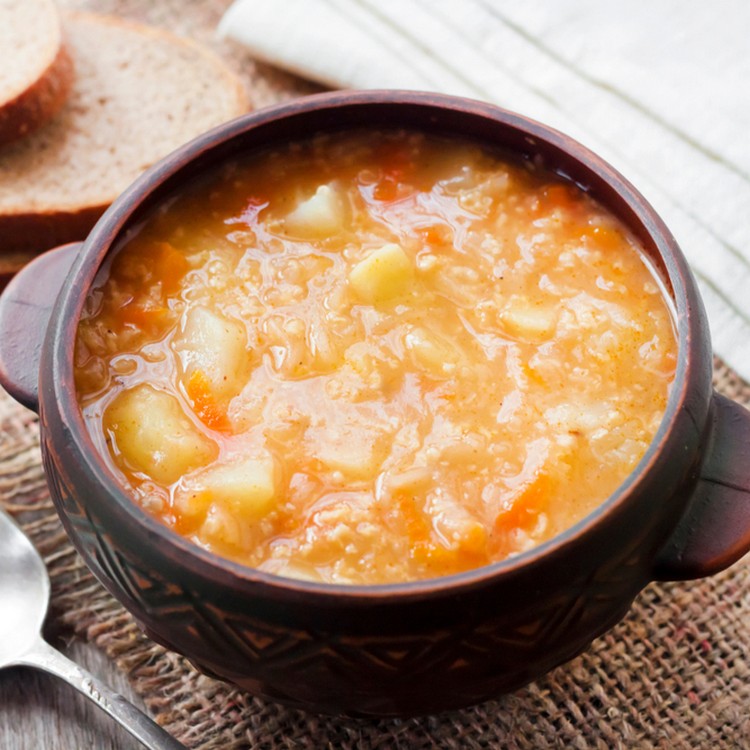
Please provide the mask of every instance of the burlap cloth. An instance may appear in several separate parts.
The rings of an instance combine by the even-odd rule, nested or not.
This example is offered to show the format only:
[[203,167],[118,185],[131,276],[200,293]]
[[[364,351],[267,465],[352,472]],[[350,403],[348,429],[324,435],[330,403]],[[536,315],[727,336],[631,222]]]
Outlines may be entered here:
[[[0,391],[0,503],[19,519],[45,558],[52,579],[52,603],[46,633],[92,642],[117,664],[163,725],[190,748],[258,748],[471,748],[750,748],[750,556],[712,579],[678,584],[652,584],[642,593],[624,621],[594,643],[585,654],[522,690],[461,712],[410,720],[365,721],[319,717],[264,702],[197,673],[184,659],[153,644],[142,635],[127,612],[95,581],[67,540],[50,503],[40,462],[37,418]],[[120,15],[166,27],[209,43],[245,78],[255,107],[314,90],[310,85],[253,62],[240,48],[212,40],[212,32],[227,0],[65,0],[64,5]],[[750,405],[750,387],[717,361],[714,382],[722,393]]]

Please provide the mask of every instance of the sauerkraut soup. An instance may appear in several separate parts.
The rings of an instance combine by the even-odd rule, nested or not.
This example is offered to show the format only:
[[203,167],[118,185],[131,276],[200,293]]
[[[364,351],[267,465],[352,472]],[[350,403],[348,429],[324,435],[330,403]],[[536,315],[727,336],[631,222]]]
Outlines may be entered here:
[[107,462],[142,508],[199,546],[258,569],[295,578],[346,584],[375,584],[437,577],[482,566],[526,551],[571,526],[603,502],[631,472],[644,454],[662,419],[677,360],[671,308],[637,241],[619,221],[578,188],[530,162],[515,161],[473,143],[407,131],[366,132],[321,136],[236,158],[165,202],[121,243],[88,295],[76,340],[76,386],[86,425]]

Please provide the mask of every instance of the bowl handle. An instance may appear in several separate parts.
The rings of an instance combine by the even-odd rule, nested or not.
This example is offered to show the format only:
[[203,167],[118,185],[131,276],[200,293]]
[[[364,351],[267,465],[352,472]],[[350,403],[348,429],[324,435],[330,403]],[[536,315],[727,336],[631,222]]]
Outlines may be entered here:
[[750,550],[750,411],[741,405],[715,392],[710,417],[712,423],[706,458],[699,472],[698,480],[684,516],[658,557],[654,576],[654,580],[687,580],[711,575],[728,567]]
[[38,412],[38,383],[41,352],[52,309],[70,268],[77,257],[81,243],[72,243],[56,248],[36,257],[12,278],[0,297],[0,384],[15,399],[28,408]]

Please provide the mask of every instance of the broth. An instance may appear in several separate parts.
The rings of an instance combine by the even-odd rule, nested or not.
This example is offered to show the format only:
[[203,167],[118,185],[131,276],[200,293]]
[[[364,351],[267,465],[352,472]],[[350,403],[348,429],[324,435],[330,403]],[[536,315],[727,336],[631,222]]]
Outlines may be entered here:
[[677,362],[671,311],[638,243],[620,222],[582,191],[530,163],[516,163],[471,142],[405,131],[354,131],[273,148],[237,158],[164,203],[124,243],[89,293],[76,341],[76,385],[86,424],[111,467],[144,509],[198,545],[234,560],[277,574],[332,583],[386,583],[436,577],[471,569],[523,552],[572,526],[604,501],[637,465],[661,422]]

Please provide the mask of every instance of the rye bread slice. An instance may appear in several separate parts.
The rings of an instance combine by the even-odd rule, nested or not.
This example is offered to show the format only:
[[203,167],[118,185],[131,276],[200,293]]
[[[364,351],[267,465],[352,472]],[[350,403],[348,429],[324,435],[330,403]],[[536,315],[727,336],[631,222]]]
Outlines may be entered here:
[[0,144],[10,142],[35,130],[57,113],[63,105],[73,82],[73,64],[64,43],[59,12],[53,0],[0,0],[0,99]]
[[247,95],[241,82],[214,54],[197,44],[162,31],[110,17],[75,13],[64,16],[63,26],[76,69],[75,81],[66,103],[55,118],[29,136],[0,148],[0,255],[20,259],[70,241],[81,240],[116,196],[147,168],[179,146],[208,129],[247,111]]

